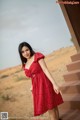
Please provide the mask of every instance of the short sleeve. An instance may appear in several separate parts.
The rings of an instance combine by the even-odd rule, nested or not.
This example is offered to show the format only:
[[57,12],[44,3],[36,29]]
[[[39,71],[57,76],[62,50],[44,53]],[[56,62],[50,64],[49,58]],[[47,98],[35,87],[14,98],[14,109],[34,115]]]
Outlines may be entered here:
[[37,61],[44,58],[46,57],[41,53],[37,52],[35,56],[35,61]]

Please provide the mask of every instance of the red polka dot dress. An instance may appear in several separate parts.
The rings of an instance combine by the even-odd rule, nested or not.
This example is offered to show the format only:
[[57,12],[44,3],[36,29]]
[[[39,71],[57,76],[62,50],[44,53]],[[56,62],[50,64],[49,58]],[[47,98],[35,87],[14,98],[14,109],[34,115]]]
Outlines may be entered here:
[[24,67],[24,69],[26,76],[30,77],[32,80],[33,91],[32,89],[33,96],[34,110],[34,116],[37,116],[42,114],[51,109],[52,109],[58,105],[64,102],[63,101],[63,100],[60,93],[58,94],[56,94],[53,88],[53,86],[51,82],[47,77],[43,71],[41,67],[38,62],[39,60],[45,57],[42,53],[41,53],[38,52],[34,54],[34,60],[29,69],[28,69]]

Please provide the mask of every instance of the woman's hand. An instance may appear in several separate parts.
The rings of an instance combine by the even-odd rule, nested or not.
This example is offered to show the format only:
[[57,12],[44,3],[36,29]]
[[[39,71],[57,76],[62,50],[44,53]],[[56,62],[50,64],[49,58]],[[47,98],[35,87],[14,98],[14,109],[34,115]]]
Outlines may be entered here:
[[33,87],[31,85],[30,91],[32,92]]
[[55,94],[59,94],[60,90],[60,89],[58,85],[53,85],[54,91],[57,93]]

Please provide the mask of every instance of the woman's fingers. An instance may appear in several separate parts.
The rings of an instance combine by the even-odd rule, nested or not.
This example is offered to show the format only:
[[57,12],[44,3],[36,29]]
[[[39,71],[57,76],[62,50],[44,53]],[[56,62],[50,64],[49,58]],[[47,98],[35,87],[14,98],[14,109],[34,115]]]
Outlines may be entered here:
[[57,94],[59,94],[60,91],[55,89],[54,89]]
[[52,87],[55,89],[53,90],[57,93],[55,94],[59,94],[61,90],[61,87],[56,85]]
[[30,88],[30,91],[32,91],[32,88]]

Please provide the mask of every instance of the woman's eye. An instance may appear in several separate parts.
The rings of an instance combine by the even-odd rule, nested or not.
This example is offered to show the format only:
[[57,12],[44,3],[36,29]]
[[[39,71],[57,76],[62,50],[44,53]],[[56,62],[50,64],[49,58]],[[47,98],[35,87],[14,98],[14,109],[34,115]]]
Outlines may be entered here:
[[23,53],[24,53],[24,51],[20,52]]
[[29,51],[29,49],[26,49],[23,51],[20,52],[23,53]]
[[28,51],[28,49],[25,50]]

